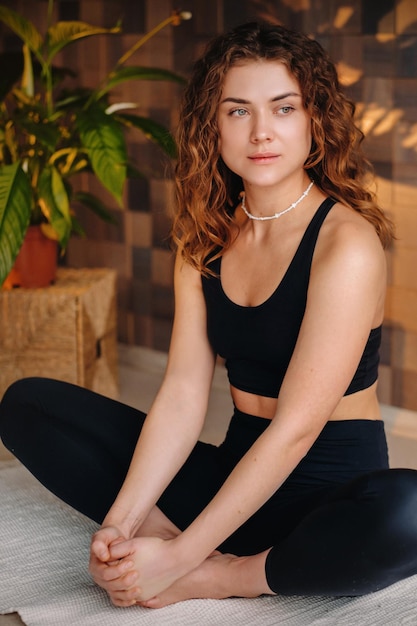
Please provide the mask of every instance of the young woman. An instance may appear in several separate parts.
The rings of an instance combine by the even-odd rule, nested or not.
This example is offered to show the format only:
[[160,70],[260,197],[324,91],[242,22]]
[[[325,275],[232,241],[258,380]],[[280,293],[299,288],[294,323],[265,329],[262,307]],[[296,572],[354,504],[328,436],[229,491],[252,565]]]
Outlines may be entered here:
[[[359,148],[363,137],[353,122],[354,107],[341,92],[334,66],[317,42],[282,27],[249,23],[215,39],[195,67],[181,110],[177,175],[178,207],[173,230],[177,251],[175,271],[175,316],[166,375],[148,416],[86,390],[52,380],[28,379],[15,383],[6,393],[1,408],[2,440],[51,491],[102,525],[92,539],[90,572],[118,607],[138,604],[154,608],[189,598],[285,594],[358,595],[375,591],[417,572],[417,471],[388,469],[387,447],[376,394],[378,359],[385,295],[386,269],[383,248],[392,239],[392,227],[365,186],[369,168]],[[224,443],[218,447],[197,442],[205,417],[216,355],[225,358],[235,410]]]

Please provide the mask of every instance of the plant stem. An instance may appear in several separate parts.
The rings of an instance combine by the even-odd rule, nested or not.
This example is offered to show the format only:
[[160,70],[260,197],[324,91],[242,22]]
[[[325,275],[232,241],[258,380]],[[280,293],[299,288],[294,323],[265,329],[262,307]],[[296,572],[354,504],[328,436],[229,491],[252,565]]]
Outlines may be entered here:
[[150,39],[161,30],[172,22],[178,19],[175,13],[164,20],[145,35],[120,58],[117,63],[115,69],[122,65],[141,47]]
[[[52,75],[52,71],[51,62],[45,61],[42,65],[42,71],[44,75],[46,83],[45,100],[46,105],[47,109],[48,117],[51,117],[53,110],[53,96]],[[49,29],[52,23],[53,11],[54,0],[48,0],[47,19],[47,29]],[[45,54],[48,51],[44,51]]]
[[54,0],[48,0],[47,20],[47,29],[49,29],[52,23],[53,9]]
[[84,110],[88,108],[94,100],[99,100],[102,95],[102,85],[106,85],[108,81],[127,60],[141,47],[151,38],[161,30],[171,23],[178,23],[179,16],[177,12],[173,12],[169,17],[164,20],[141,38],[123,55],[119,59],[114,67],[105,78],[101,82],[100,86],[92,94],[84,106]]

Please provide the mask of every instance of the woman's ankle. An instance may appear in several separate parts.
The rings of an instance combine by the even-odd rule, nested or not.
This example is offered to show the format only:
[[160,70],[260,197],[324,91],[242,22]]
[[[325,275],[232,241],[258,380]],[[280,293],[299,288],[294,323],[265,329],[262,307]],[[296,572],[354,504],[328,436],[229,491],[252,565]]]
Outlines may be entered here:
[[236,557],[230,562],[231,571],[236,589],[233,594],[240,597],[257,597],[261,595],[275,595],[273,591],[269,588],[266,578],[265,569],[265,562],[269,550],[262,553],[250,556]]

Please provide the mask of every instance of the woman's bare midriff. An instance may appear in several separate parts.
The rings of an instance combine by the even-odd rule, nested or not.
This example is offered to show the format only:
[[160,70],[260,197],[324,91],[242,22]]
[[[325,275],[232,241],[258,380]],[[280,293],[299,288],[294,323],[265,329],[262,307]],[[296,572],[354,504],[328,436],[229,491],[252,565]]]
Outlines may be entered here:
[[[329,419],[333,421],[342,420],[365,419],[376,420],[381,419],[381,414],[379,404],[376,393],[377,381],[373,385],[368,388],[343,397],[340,401],[335,410]],[[277,404],[277,399],[252,394],[238,389],[232,386],[231,393],[235,407],[245,413],[272,420],[275,415]]]

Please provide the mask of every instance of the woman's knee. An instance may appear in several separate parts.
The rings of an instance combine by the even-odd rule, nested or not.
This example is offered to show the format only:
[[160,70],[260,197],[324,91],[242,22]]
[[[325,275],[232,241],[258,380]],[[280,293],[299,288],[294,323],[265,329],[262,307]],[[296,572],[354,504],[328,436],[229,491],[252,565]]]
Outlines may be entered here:
[[6,391],[0,404],[0,437],[6,447],[10,448],[11,439],[22,430],[22,422],[26,413],[23,409],[23,405],[29,406],[35,403],[41,384],[42,379],[36,378],[23,378],[12,383]]
[[363,511],[367,511],[370,516],[381,522],[385,521],[385,528],[393,530],[398,525],[409,523],[414,527],[417,536],[417,470],[402,468],[396,469],[383,469],[361,476],[341,490],[340,495],[343,498],[351,499],[360,505],[364,503]]
[[391,524],[391,530],[393,531],[398,527],[399,532],[408,530],[409,533],[414,534],[417,549],[417,471],[412,469],[402,468],[388,470],[381,477],[382,486],[380,487],[382,500],[382,507]]
[[375,496],[374,523],[374,540],[379,563],[383,567],[387,567],[389,572],[396,571],[401,578],[417,573],[417,470],[403,468],[405,469],[393,469],[378,473],[371,477],[368,487],[368,493]]

